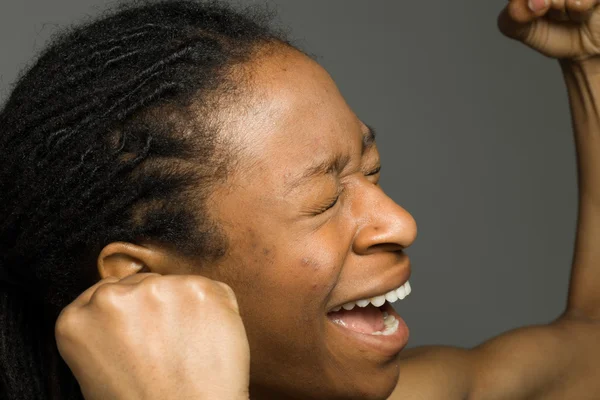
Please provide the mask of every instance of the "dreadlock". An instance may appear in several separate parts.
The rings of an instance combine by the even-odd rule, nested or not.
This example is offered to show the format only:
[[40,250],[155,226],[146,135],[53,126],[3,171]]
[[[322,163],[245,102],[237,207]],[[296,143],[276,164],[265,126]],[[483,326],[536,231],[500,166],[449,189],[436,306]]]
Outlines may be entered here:
[[287,44],[282,34],[269,27],[267,14],[248,11],[241,12],[221,3],[181,0],[130,3],[104,16],[60,33],[19,80],[0,111],[0,274],[0,336],[0,399],[83,399],[78,384],[57,351],[54,336],[54,324],[59,311],[99,278],[94,261],[102,247],[113,241],[139,242],[144,240],[175,245],[182,253],[214,259],[223,255],[228,244],[217,224],[208,217],[203,203],[214,180],[224,179],[231,157],[219,135],[218,108],[240,97],[242,85],[236,67],[250,60],[257,50],[272,44]]

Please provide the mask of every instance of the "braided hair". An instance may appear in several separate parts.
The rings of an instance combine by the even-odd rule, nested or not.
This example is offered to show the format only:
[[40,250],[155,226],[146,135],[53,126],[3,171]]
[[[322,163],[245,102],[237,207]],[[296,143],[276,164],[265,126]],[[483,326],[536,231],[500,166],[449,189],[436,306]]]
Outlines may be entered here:
[[268,26],[269,14],[248,10],[241,12],[216,1],[165,0],[129,3],[93,21],[71,28],[58,35],[18,81],[0,111],[0,276],[0,342],[0,398],[8,400],[82,399],[79,386],[57,351],[54,336],[54,324],[60,310],[100,278],[94,263],[101,248],[112,241],[140,242],[146,240],[173,245],[182,253],[213,260],[224,254],[228,243],[216,223],[210,219],[203,204],[213,183],[226,177],[232,156],[220,136],[217,110],[228,102],[243,100],[243,80],[236,71],[262,48],[280,44],[290,45],[281,33]]

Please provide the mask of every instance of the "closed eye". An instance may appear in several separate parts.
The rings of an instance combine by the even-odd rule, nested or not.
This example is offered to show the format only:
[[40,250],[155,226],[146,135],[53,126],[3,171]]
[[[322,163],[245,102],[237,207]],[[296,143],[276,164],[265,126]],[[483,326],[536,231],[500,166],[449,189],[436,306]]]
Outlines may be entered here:
[[365,174],[365,176],[372,176],[377,174],[380,173],[381,169],[381,166],[378,166],[373,170]]
[[342,193],[342,189],[340,189],[336,195],[324,206],[315,212],[315,215],[321,214],[329,210],[334,207],[337,203]]
[[[341,195],[341,189],[336,195],[335,197],[330,200],[327,204],[315,212],[315,215],[321,214],[329,210],[334,207],[337,203]],[[369,172],[366,173],[365,176],[374,176],[380,173],[381,169],[381,166],[379,166]]]
[[340,196],[339,195],[335,197],[331,203],[326,206],[321,210],[320,209],[319,214],[324,212],[332,208],[336,205],[338,201]]

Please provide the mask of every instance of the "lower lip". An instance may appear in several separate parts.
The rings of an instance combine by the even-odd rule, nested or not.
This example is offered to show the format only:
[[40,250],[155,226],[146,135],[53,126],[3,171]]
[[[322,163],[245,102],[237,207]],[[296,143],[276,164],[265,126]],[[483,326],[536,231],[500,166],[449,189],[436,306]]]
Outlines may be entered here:
[[409,337],[409,328],[405,322],[392,307],[392,305],[386,302],[382,310],[395,317],[399,324],[397,329],[392,335],[373,335],[354,331],[333,322],[328,317],[328,322],[335,327],[336,330],[343,334],[356,345],[388,357],[395,357],[407,345]]

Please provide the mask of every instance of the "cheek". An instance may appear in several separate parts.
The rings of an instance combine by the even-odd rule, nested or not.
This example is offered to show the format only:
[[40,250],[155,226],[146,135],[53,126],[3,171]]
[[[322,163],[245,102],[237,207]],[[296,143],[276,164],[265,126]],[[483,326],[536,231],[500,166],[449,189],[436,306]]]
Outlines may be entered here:
[[237,231],[234,239],[230,243],[230,258],[225,269],[231,271],[231,285],[238,296],[241,312],[246,314],[247,323],[265,326],[266,320],[291,327],[295,321],[301,320],[304,324],[323,323],[319,319],[323,314],[330,295],[337,282],[343,266],[349,243],[338,223],[329,224],[316,231],[292,232],[290,227],[278,229],[266,224],[260,224]]
[[335,274],[337,270],[337,263],[335,259],[325,260],[324,261],[310,256],[302,257],[296,270],[298,275],[309,276],[311,284],[306,288],[310,290],[310,294],[315,295],[319,293],[326,293],[332,288],[335,281]]
[[[277,238],[262,238],[254,232],[247,232],[246,251],[239,252],[237,269],[241,270],[237,280],[241,290],[240,295],[241,308],[245,308],[252,315],[247,318],[262,319],[267,314],[271,320],[275,318],[285,324],[300,320],[306,323],[322,314],[330,293],[335,286],[343,264],[342,252],[331,243],[306,236],[300,240]],[[263,307],[253,307],[259,303]]]
[[[338,221],[334,221],[318,231],[311,232],[299,237],[293,241],[293,245],[287,246],[290,251],[282,256],[287,258],[288,265],[286,269],[296,283],[301,283],[302,287],[298,289],[304,293],[306,304],[311,303],[318,307],[322,310],[336,284],[343,269],[349,247],[351,243],[349,229],[344,229]],[[278,264],[287,262],[285,260],[278,260]]]

